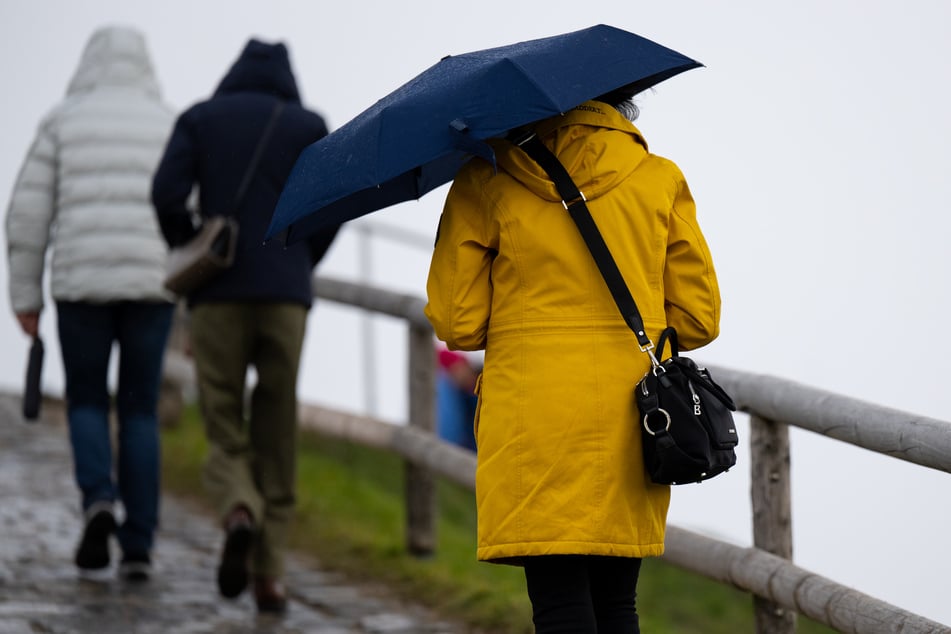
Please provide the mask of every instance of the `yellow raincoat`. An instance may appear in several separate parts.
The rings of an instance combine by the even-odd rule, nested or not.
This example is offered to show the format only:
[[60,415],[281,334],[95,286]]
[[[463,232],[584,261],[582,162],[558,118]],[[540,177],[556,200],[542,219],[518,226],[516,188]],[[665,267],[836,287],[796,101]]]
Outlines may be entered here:
[[[486,350],[476,421],[477,457],[478,559],[516,563],[524,555],[581,554],[633,557],[662,555],[670,487],[651,484],[642,465],[640,435],[632,388],[650,366],[620,314],[580,234],[544,171],[513,144],[493,141],[499,169],[480,159],[471,160],[458,174],[446,200],[429,273],[427,315],[439,337],[453,349]],[[719,290],[710,254],[696,220],[695,205],[682,173],[674,163],[649,153],[641,132],[610,106],[591,100],[568,113],[540,122],[535,130],[571,173],[631,290],[653,341],[667,324],[676,328],[682,350],[704,346],[717,336],[720,310]]]

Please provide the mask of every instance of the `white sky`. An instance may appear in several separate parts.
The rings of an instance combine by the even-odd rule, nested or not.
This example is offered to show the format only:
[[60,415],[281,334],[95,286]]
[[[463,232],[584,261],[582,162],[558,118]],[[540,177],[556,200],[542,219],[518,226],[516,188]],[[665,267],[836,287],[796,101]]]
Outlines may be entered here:
[[[325,3],[289,0],[249,1],[10,0],[0,3],[0,84],[5,88],[0,125],[0,199],[5,207],[17,171],[41,116],[62,97],[90,32],[107,23],[131,24],[145,31],[166,100],[179,109],[208,96],[250,35],[288,43],[304,101],[325,116],[333,130],[443,56],[609,23],[640,34],[698,59],[707,66],[665,82],[643,100],[640,126],[653,151],[677,161],[689,181],[718,270],[723,298],[722,336],[695,356],[709,363],[772,375],[935,418],[949,419],[940,383],[951,348],[945,323],[951,302],[951,253],[946,247],[951,142],[949,70],[951,5],[943,0],[801,0],[794,2],[672,0],[665,2],[606,0],[595,3],[485,0],[464,4],[420,0]],[[951,624],[944,569],[950,564],[951,477],[795,431],[793,437],[795,563],[930,618]],[[360,411],[364,406],[359,319],[354,311],[323,303],[312,312],[300,388],[304,399]],[[726,477],[675,491],[670,522],[749,545],[748,475],[742,465]],[[396,321],[375,319],[377,413],[394,421],[405,418],[405,336]],[[428,252],[375,240],[369,276],[374,283],[423,297]],[[369,221],[410,229],[432,237],[446,189],[372,216]],[[0,386],[19,387],[28,346],[8,310],[0,312]],[[351,279],[361,277],[356,232],[348,229],[332,249],[321,272]],[[52,310],[47,310],[41,324],[50,349],[44,380],[48,391],[63,388]],[[7,297],[5,260],[0,259],[0,296]]]

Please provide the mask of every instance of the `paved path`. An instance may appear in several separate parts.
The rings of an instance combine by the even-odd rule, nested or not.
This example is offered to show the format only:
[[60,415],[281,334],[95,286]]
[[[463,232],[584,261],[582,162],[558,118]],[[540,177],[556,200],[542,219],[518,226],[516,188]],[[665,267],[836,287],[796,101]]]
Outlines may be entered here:
[[457,634],[466,629],[437,620],[423,608],[401,604],[381,589],[347,583],[345,579],[295,555],[289,563],[287,583],[292,592],[288,613],[282,618],[258,615],[248,594],[232,602],[218,597],[214,577],[221,535],[210,519],[167,497],[163,500],[162,523],[154,554],[156,576],[146,584],[127,584],[112,576],[96,582],[79,579],[72,558],[81,525],[77,491],[73,483],[65,425],[48,420],[28,424],[21,419],[19,399],[0,395],[0,634],[73,633],[118,634],[227,634],[245,632],[284,634],[297,633],[346,634],[358,633],[429,634]]

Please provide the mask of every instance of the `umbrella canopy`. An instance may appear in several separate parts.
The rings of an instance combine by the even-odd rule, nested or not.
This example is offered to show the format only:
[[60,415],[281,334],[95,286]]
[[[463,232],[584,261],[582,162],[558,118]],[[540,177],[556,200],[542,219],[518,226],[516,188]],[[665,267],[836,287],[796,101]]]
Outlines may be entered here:
[[336,131],[304,149],[290,175],[275,210],[267,236],[272,237],[287,229],[286,240],[296,241],[323,227],[335,225],[402,201],[414,199],[453,179],[459,168],[474,154],[494,162],[494,154],[485,139],[506,135],[511,129],[565,112],[590,99],[628,85],[635,94],[701,63],[632,33],[604,24],[579,31],[445,58],[381,100]]

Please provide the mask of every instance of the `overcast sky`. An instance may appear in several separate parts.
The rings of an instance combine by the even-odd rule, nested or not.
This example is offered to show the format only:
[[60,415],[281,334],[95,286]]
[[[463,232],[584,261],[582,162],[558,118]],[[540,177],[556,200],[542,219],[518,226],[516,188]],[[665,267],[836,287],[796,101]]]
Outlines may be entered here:
[[[791,2],[672,0],[664,3],[610,0],[595,3],[485,0],[464,4],[435,1],[317,3],[302,0],[166,2],[35,0],[0,3],[0,81],[5,88],[0,155],[0,200],[6,205],[15,176],[41,116],[62,97],[90,32],[112,22],[144,30],[167,101],[178,110],[208,96],[250,36],[287,42],[305,103],[324,114],[332,130],[444,56],[608,23],[638,33],[701,61],[707,66],[673,78],[642,99],[639,125],[653,151],[677,162],[688,178],[716,264],[723,297],[722,336],[694,357],[713,364],[777,376],[930,417],[949,419],[942,384],[951,347],[946,326],[951,300],[947,241],[951,156],[949,76],[951,5],[943,0],[880,1],[810,0]],[[947,532],[951,519],[951,477],[793,430],[795,563],[925,616],[951,624],[944,571],[951,563]],[[361,323],[357,313],[322,302],[311,314],[300,388],[305,399],[357,411],[367,408],[362,372]],[[710,482],[675,490],[670,522],[750,544],[746,447],[734,472]],[[346,229],[321,267],[324,274],[356,279],[423,296],[429,251],[374,238],[369,263],[360,256],[358,232]],[[377,319],[372,329],[377,365],[375,412],[396,422],[405,418],[405,335],[394,320]],[[431,240],[446,190],[442,188],[417,201],[372,215],[369,221],[413,231]],[[0,386],[19,387],[27,345],[8,310],[0,312]],[[43,384],[53,393],[63,389],[52,309],[41,320],[49,351]],[[0,294],[7,298],[6,262],[0,259]]]

